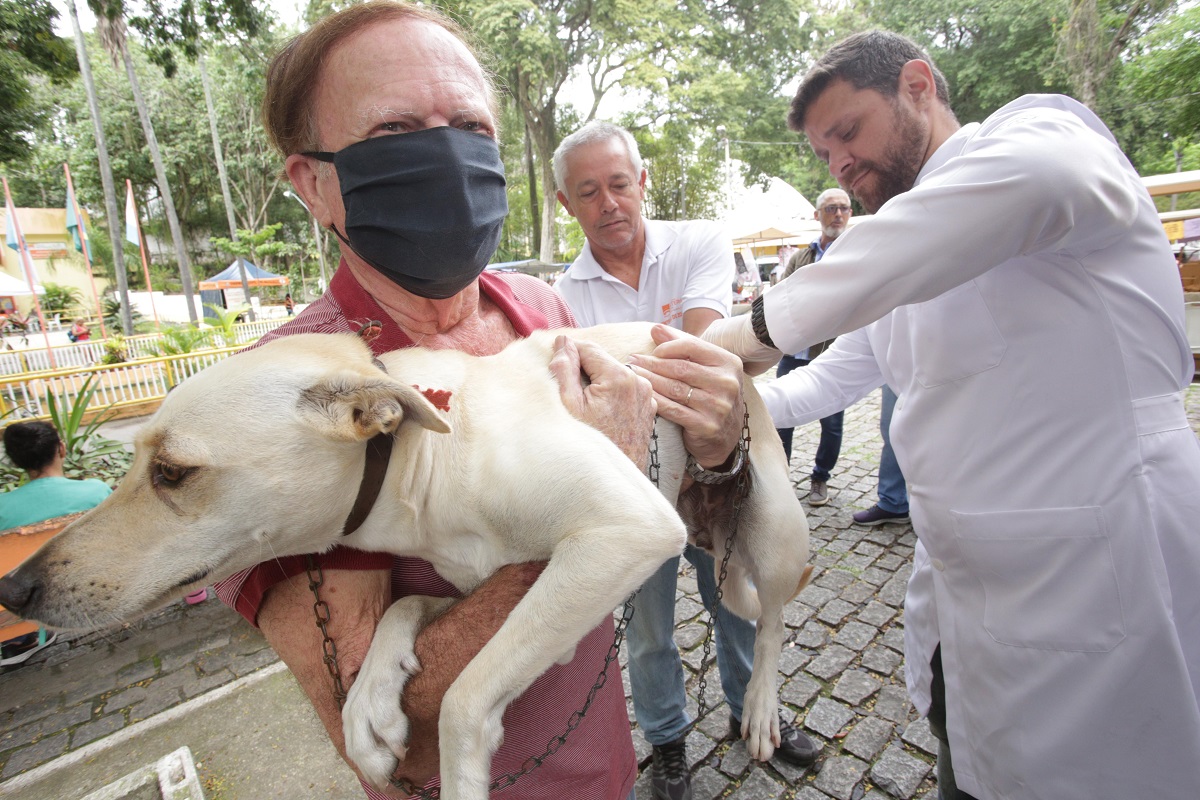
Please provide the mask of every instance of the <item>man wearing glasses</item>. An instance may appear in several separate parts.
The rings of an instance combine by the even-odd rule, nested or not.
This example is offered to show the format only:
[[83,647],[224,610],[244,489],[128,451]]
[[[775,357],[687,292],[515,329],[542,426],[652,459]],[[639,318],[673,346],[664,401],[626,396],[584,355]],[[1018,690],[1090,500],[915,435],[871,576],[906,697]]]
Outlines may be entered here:
[[[820,260],[830,245],[847,229],[852,213],[849,197],[841,188],[829,188],[819,195],[814,213],[821,226],[821,235],[807,247],[796,252],[789,261],[783,276],[783,281],[798,269]],[[820,420],[821,434],[810,480],[809,505],[822,506],[828,503],[828,481],[839,457],[843,434],[844,411],[839,411]],[[817,344],[793,355],[784,355],[777,366],[777,376],[783,376],[797,368],[806,365],[832,344],[833,339]],[[778,428],[778,432],[790,463],[793,433],[794,428]]]

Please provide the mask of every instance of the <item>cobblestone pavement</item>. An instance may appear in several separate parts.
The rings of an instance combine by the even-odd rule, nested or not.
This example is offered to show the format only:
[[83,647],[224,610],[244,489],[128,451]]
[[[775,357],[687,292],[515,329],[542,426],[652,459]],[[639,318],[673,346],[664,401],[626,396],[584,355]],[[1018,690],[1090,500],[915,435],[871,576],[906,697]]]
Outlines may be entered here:
[[[780,696],[787,716],[826,746],[821,762],[804,771],[782,763],[752,764],[742,743],[724,739],[728,715],[721,701],[715,667],[709,672],[707,701],[715,705],[688,737],[696,798],[842,800],[937,797],[933,777],[934,742],[924,721],[916,719],[905,690],[902,651],[903,599],[915,538],[909,525],[890,524],[870,529],[852,524],[851,513],[874,503],[879,449],[877,392],[846,412],[843,452],[830,483],[831,503],[820,509],[808,507],[815,580],[784,611],[790,635],[781,659]],[[259,634],[216,600],[193,606],[178,603],[129,629],[54,643],[24,665],[0,674],[0,782],[277,661]],[[690,671],[689,694],[693,709],[705,626],[693,576],[685,572],[680,581],[677,638]],[[797,489],[804,495],[820,428],[814,424],[796,431],[792,465]],[[1194,429],[1200,432],[1200,384],[1188,391],[1188,414]],[[651,750],[634,726],[634,739],[639,758],[646,762]],[[637,784],[639,798],[650,798],[647,772]]]

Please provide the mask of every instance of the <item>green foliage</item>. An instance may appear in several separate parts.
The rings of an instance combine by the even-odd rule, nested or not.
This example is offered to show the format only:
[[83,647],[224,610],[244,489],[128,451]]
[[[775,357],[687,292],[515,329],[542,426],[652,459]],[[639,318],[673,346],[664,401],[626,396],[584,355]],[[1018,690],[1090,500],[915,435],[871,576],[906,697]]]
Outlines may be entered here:
[[202,49],[204,35],[234,38],[256,35],[266,21],[264,12],[251,0],[184,0],[175,4],[165,3],[161,0],[145,0],[144,14],[129,17],[130,25],[141,33],[147,40],[149,56],[154,63],[161,67],[168,78],[173,77],[177,69],[176,53],[181,52],[190,60],[195,60]]
[[[105,325],[111,330],[119,330],[121,326],[121,318],[123,302],[114,295],[107,295],[102,298],[102,306]],[[131,308],[131,317],[135,325],[143,320],[143,315],[135,308]]]
[[1057,31],[1069,14],[1069,0],[994,0],[985,4],[967,0],[871,0],[867,9],[873,24],[907,35],[925,47],[950,84],[951,105],[962,122],[978,121],[1013,99],[1026,93],[1065,92],[1069,89],[1056,57]]
[[714,200],[719,196],[720,186],[716,148],[699,146],[703,141],[690,126],[669,122],[661,127],[659,136],[648,130],[639,131],[636,137],[649,175],[645,206],[646,216],[655,219],[677,220],[716,217]]
[[109,365],[114,364],[125,363],[129,359],[128,346],[123,335],[117,333],[113,333],[103,342],[103,354],[100,360],[101,364]]
[[211,244],[217,249],[235,257],[248,259],[257,266],[266,269],[266,265],[272,257],[289,256],[303,251],[303,247],[297,244],[277,240],[283,223],[274,223],[257,230],[238,229],[236,240],[223,237],[210,237]]
[[161,332],[161,338],[151,347],[153,354],[161,356],[180,355],[211,346],[212,330],[205,330],[193,325],[181,326],[164,328]]
[[57,82],[63,81],[76,70],[74,53],[69,41],[58,38],[52,31],[58,13],[49,0],[0,0],[0,110],[0,163],[28,156],[32,149],[27,135],[46,123],[46,115],[34,100],[32,83],[29,76],[35,74],[48,77]]
[[1174,138],[1194,137],[1200,129],[1200,96],[1198,78],[1200,74],[1200,6],[1193,5],[1163,24],[1152,29],[1139,44],[1141,52],[1131,63],[1126,73],[1126,81],[1132,96],[1146,100],[1157,101],[1163,115],[1163,125]]
[[[64,462],[64,473],[69,477],[101,477],[111,484],[121,477],[128,468],[131,459],[124,444],[104,438],[99,433],[100,426],[115,415],[111,405],[85,422],[89,404],[99,387],[99,375],[92,374],[85,382],[71,404],[60,406],[58,399],[49,391],[46,396],[46,406],[53,424],[66,447],[66,456]],[[124,466],[115,476],[111,474],[114,466]]]
[[[598,101],[619,90],[623,95],[618,121],[635,131],[651,173],[645,213],[663,219],[717,215],[723,207],[723,146],[716,128],[725,127],[732,160],[743,165],[747,182],[781,176],[810,199],[833,182],[826,169],[784,122],[795,81],[830,44],[857,30],[884,26],[909,35],[928,48],[950,82],[953,106],[963,122],[974,121],[1023,93],[1077,91],[1087,81],[1096,88],[1096,109],[1144,174],[1192,164],[1200,117],[1195,75],[1200,74],[1200,9],[1170,0],[1094,0],[1094,47],[1070,63],[1062,42],[1069,34],[1086,44],[1079,0],[846,0],[707,0],[685,4],[662,0],[434,0],[475,32],[501,85],[501,149],[508,176],[510,213],[495,260],[541,256],[540,220],[551,216],[556,259],[576,253],[583,240],[577,225],[559,212],[545,161],[563,136],[597,114]],[[294,279],[291,292],[299,301],[304,277],[311,291],[318,273],[311,219],[296,199],[285,196],[280,160],[267,143],[259,117],[267,55],[290,33],[260,14],[258,0],[90,0],[90,4],[127,17],[134,29],[127,42],[156,128],[181,225],[198,277],[223,267],[236,252],[220,242],[277,231],[244,257]],[[0,48],[0,145],[24,150],[5,166],[18,205],[61,207],[66,197],[61,164],[69,161],[80,203],[92,210],[95,269],[111,279],[109,233],[123,241],[123,216],[105,221],[90,118],[80,80],[51,85],[13,46]],[[147,236],[169,240],[148,152],[123,70],[116,70],[91,35],[88,39],[114,174],[131,178]],[[215,167],[196,55],[204,51],[239,232],[231,237]],[[0,44],[6,44],[8,13],[51,19],[48,0],[0,0]],[[155,289],[176,290],[180,283],[173,257],[149,264]],[[308,0],[304,12],[309,23],[354,0]],[[136,248],[128,247],[126,261],[130,287],[145,284]],[[325,236],[328,272],[336,266],[336,238]],[[5,99],[19,84],[26,87],[21,107]],[[585,86],[582,100],[561,90],[573,83]],[[25,125],[19,137],[2,135],[13,121]],[[223,261],[206,246],[212,237]],[[169,79],[154,63],[175,70]]]
[[73,307],[80,306],[84,300],[82,293],[78,288],[48,282],[44,284],[46,292],[40,299],[43,312],[52,313],[66,311]]
[[250,309],[249,304],[231,309],[225,309],[213,304],[205,304],[205,307],[213,313],[212,324],[225,347],[233,347],[236,343],[236,326],[238,318]]

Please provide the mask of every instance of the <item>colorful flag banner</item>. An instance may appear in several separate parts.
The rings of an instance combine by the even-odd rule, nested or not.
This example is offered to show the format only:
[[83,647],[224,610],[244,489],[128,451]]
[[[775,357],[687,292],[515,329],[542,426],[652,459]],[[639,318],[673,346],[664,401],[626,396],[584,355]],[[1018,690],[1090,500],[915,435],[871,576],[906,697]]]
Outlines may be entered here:
[[6,233],[6,238],[15,243],[24,263],[26,283],[33,291],[31,296],[32,304],[44,338],[49,364],[52,369],[57,368],[57,364],[50,341],[45,318],[36,290],[38,283],[31,259],[20,228],[20,223],[16,216],[16,209],[11,196],[9,185],[5,176],[0,173],[0,182],[3,186],[9,227]]
[[72,187],[68,186],[67,190],[66,211],[66,229],[71,233],[76,251],[83,252],[86,246],[86,257],[91,260],[90,243],[83,220],[76,213],[77,204]]
[[9,248],[19,251],[20,249],[14,225],[14,219],[15,211],[10,204],[6,204],[6,243]]
[[32,262],[28,246],[19,227],[19,222],[16,217],[16,210],[10,197],[6,197],[6,245],[20,254],[22,264],[28,273],[28,277],[35,285],[39,280],[36,269]]
[[125,236],[126,240],[133,244],[140,246],[139,227],[136,204],[132,190],[131,182],[127,181],[127,197],[125,219]]

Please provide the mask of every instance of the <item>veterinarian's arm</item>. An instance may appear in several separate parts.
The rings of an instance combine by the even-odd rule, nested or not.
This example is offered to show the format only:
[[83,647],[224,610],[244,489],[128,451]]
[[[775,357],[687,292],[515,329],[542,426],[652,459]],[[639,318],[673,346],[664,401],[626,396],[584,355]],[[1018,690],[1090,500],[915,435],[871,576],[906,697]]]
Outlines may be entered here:
[[[422,631],[416,640],[415,651],[422,668],[405,687],[402,704],[411,726],[407,756],[398,774],[420,785],[438,772],[438,715],[443,695],[464,667],[489,641],[542,570],[543,563],[505,566]],[[312,596],[306,575],[299,575],[275,585],[265,597],[257,619],[262,631],[310,698],[336,749],[345,758],[341,713],[333,694],[332,682],[323,660],[321,633],[315,624]],[[329,632],[338,648],[338,659],[348,689],[361,666],[379,620],[390,603],[390,571],[326,570],[322,592],[330,606]]]
[[[574,340],[561,336],[556,339],[554,353],[549,366],[559,385],[563,403],[572,415],[603,433],[640,467],[645,466],[656,410],[654,395],[650,382],[619,363],[594,343]],[[584,387],[581,375],[586,375],[591,383]]]
[[719,467],[729,460],[741,434],[744,408],[741,392],[743,373],[740,359],[723,349],[664,325],[654,325],[651,336],[658,345],[651,355],[633,355],[632,362],[639,374],[648,378],[653,386],[658,415],[683,427],[685,448],[701,466],[707,468]]

